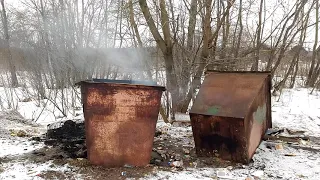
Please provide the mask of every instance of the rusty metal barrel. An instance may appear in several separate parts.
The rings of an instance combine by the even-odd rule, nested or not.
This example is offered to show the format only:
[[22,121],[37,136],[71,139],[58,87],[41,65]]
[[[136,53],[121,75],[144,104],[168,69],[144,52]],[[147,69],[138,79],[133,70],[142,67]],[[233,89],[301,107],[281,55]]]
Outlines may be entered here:
[[222,159],[229,160],[237,162],[246,163],[250,162],[266,131],[272,125],[271,116],[271,96],[270,92],[271,84],[270,72],[230,72],[208,71],[201,86],[198,94],[190,111],[190,116],[197,156],[216,156]]
[[162,92],[166,89],[161,86],[157,86],[156,83],[150,82],[119,80],[94,79],[81,82],[81,91],[84,115],[85,120],[86,140],[88,160],[94,165],[98,165],[106,167],[118,167],[126,165],[137,166],[145,166],[150,162],[155,131],[161,100]]

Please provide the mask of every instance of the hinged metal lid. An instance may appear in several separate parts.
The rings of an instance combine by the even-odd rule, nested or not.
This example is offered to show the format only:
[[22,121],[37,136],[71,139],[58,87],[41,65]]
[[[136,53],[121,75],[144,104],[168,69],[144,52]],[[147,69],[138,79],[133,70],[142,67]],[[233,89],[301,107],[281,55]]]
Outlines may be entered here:
[[190,113],[196,114],[209,115],[224,117],[244,118],[247,112],[250,105],[258,94],[263,84],[267,82],[266,79],[271,74],[268,72],[226,72],[210,71],[206,73],[204,81],[201,86],[199,92],[191,109]]

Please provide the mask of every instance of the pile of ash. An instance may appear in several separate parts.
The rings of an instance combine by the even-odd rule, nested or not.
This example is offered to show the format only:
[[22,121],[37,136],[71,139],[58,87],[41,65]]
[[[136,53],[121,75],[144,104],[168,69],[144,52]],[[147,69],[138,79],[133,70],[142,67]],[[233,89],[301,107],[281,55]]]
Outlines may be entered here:
[[55,123],[48,125],[48,128],[46,136],[45,144],[48,145],[58,147],[70,158],[86,158],[87,156],[87,149],[85,143],[85,129],[84,122],[82,121],[78,122],[71,120],[66,120],[68,121],[64,121]]
[[[48,129],[46,135],[46,137],[44,143],[49,146],[51,146],[58,147],[67,157],[65,158],[86,158],[87,156],[87,150],[85,142],[85,128],[84,121],[66,120],[68,121],[63,121],[55,123],[48,125]],[[162,134],[161,131],[156,130],[155,134],[155,138],[156,137]]]

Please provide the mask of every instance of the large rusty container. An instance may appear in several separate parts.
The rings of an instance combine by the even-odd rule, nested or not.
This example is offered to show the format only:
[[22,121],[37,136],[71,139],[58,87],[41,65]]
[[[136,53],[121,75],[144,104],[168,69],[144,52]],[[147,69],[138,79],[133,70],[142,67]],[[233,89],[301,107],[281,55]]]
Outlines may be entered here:
[[226,160],[243,163],[249,163],[261,141],[267,129],[272,126],[271,115],[271,96],[270,92],[271,84],[271,77],[269,72],[230,72],[208,71],[193,105],[190,111],[190,115],[197,156],[216,156]]
[[94,165],[99,165],[107,167],[119,167],[124,165],[141,166],[146,166],[150,162],[155,131],[161,100],[162,92],[165,88],[149,82],[117,80],[94,79],[94,80],[81,82],[81,89],[84,115],[85,119],[86,140],[88,160]]

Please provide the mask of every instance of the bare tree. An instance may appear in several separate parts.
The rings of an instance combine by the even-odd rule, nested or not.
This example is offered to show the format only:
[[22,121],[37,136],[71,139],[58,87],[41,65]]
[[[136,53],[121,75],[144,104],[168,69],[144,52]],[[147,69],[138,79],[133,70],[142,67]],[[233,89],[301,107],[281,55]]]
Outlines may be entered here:
[[3,28],[4,32],[5,40],[5,48],[7,52],[8,53],[6,53],[8,57],[7,59],[9,66],[9,68],[11,76],[11,86],[13,87],[17,87],[18,85],[18,81],[16,73],[16,69],[15,65],[12,61],[12,56],[10,50],[10,39],[8,25],[8,19],[6,11],[5,1],[3,0],[0,1],[1,5],[1,12]]
[[[295,6],[296,6],[296,8],[295,12],[290,16],[293,17],[292,23],[286,28],[284,35],[282,39],[282,45],[280,46],[279,53],[277,60],[271,71],[272,77],[275,73],[275,72],[280,64],[281,60],[283,59],[284,55],[290,44],[291,44],[295,37],[301,29],[298,31],[293,32],[292,29],[297,25],[296,22],[297,22],[299,18],[299,14],[300,14],[307,1],[303,1],[301,2],[297,2]],[[288,36],[292,33],[293,33],[291,38]],[[286,22],[290,21],[289,20],[288,18]]]
[[[319,76],[320,72],[320,59],[318,54],[319,54],[320,47],[319,46],[317,50],[318,43],[319,23],[319,1],[316,1],[315,4],[316,13],[315,26],[315,38],[313,48],[312,59],[311,66],[308,73],[306,85],[311,87],[315,85],[316,81]],[[318,58],[317,65],[315,65],[316,61],[317,57]]]
[[[176,102],[178,101],[177,97],[179,96],[179,88],[175,87],[178,83],[177,78],[174,71],[173,50],[173,45],[172,38],[170,33],[169,18],[166,8],[166,5],[164,0],[160,0],[160,15],[161,19],[160,19],[162,27],[163,34],[163,38],[161,35],[158,28],[157,27],[150,12],[150,10],[147,4],[146,0],[139,0],[139,4],[143,14],[147,22],[149,28],[156,42],[163,54],[166,67],[167,86],[169,91],[171,92],[172,99],[173,109],[176,109],[177,105]],[[173,118],[174,120],[174,115]]]
[[[303,49],[303,44],[305,41],[307,27],[308,19],[309,21],[309,16],[311,9],[311,7],[306,14],[306,17],[304,17],[303,9],[305,9],[302,7],[300,12],[299,12],[301,19],[300,24],[301,22],[301,27],[298,29],[301,29],[301,31],[298,45],[293,49],[292,49],[294,54],[288,69],[283,78],[279,83],[274,86],[274,92],[278,91],[284,87],[287,80],[289,76],[293,71],[296,65],[298,67],[299,57],[300,54]],[[293,84],[292,82],[291,87],[293,87],[294,83]],[[296,73],[295,74],[296,76]]]
[[[239,24],[240,28],[239,26],[240,29],[237,37],[236,37],[235,33],[233,38],[236,39],[237,39],[237,41],[234,51],[234,58],[238,58],[239,50],[241,45],[241,41],[243,30],[242,14],[243,12],[242,13],[243,2],[244,1],[240,0],[239,5],[238,17],[237,21],[237,25]],[[236,25],[235,31],[236,33],[237,27]]]
[[260,53],[261,39],[262,24],[262,20],[263,6],[264,0],[260,0],[259,17],[259,19],[256,36],[256,47],[255,56],[255,60],[251,68],[251,70],[256,71],[258,70],[258,66]]
[[[121,67],[105,59],[107,48],[115,48],[155,49],[156,60],[149,58],[141,65],[142,77],[150,79],[154,78],[165,85],[169,92],[167,106],[166,117],[171,107],[172,120],[175,112],[187,112],[190,103],[195,96],[204,75],[204,70],[260,70],[259,59],[267,63],[265,68],[280,80],[275,83],[275,90],[281,90],[291,77],[291,88],[295,82],[295,77],[300,76],[302,50],[307,37],[307,29],[316,29],[314,40],[311,62],[307,61],[303,62],[308,72],[307,86],[315,86],[319,81],[320,65],[318,36],[319,10],[319,4],[318,0],[308,1],[287,1],[281,0],[274,2],[263,0],[258,1],[228,0],[184,0],[180,1],[170,0],[141,0],[137,1],[129,0],[72,0],[68,1],[58,0],[22,0],[23,9],[7,10],[3,0],[0,0],[3,31],[6,47],[10,55],[10,48],[15,47],[23,49],[25,53],[24,63],[34,88],[39,90],[39,101],[46,96],[59,107],[63,114],[67,114],[66,104],[68,103],[65,87],[71,87],[75,82],[96,77],[114,79],[118,78],[127,79],[134,78],[134,72],[123,72]],[[15,63],[14,56],[9,56],[8,62],[13,87],[18,84],[15,68],[20,68]],[[63,103],[57,103],[51,99],[63,96]],[[288,55],[292,46],[299,48],[292,55]],[[276,12],[282,10],[283,17],[278,16]],[[48,87],[53,94],[45,94]],[[265,11],[269,6],[273,6],[272,11]],[[312,16],[312,12],[316,17],[314,24]],[[10,12],[9,20],[6,12]],[[161,108],[163,114],[165,108]]]
[[[205,16],[203,22],[203,43],[201,55],[201,60],[196,72],[196,73],[193,78],[187,95],[184,101],[184,106],[183,112],[186,111],[192,97],[195,92],[195,91],[197,87],[198,89],[201,84],[201,78],[204,70],[207,65],[209,56],[209,51],[211,48],[213,52],[215,52],[217,40],[218,38],[219,32],[226,19],[229,15],[230,10],[233,5],[234,1],[228,1],[226,7],[221,16],[222,17],[216,17],[220,20],[217,22],[216,29],[212,32],[211,25],[211,20],[212,4],[211,6],[212,0],[207,0],[209,1],[205,1]],[[215,54],[211,54],[212,57],[215,57]]]

